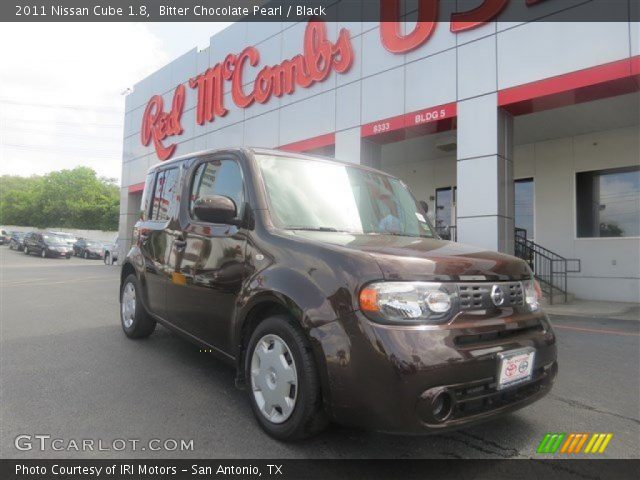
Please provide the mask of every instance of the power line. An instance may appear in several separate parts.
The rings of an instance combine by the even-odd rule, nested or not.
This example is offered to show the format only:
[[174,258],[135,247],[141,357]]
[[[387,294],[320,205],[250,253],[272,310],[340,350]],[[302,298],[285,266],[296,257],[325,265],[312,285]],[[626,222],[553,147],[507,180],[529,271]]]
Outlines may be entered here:
[[29,151],[55,153],[66,155],[79,155],[91,157],[112,158],[121,158],[121,152],[111,152],[106,150],[77,147],[72,147],[67,149],[56,146],[32,145],[5,143],[0,143],[0,147],[14,149]]
[[80,105],[58,104],[49,103],[29,102],[23,102],[7,99],[0,99],[0,103],[14,105],[43,108],[65,109],[69,109],[83,111],[101,111],[107,113],[116,113],[120,114],[123,113],[123,109],[101,105]]
[[37,124],[51,125],[64,126],[91,126],[109,128],[123,128],[123,124],[92,123],[79,121],[78,122],[64,121],[60,121],[32,120],[13,118],[8,118],[0,118],[0,120],[7,120],[7,123],[20,122],[20,123]]
[[6,127],[1,130],[4,131],[9,131],[29,133],[37,135],[49,135],[58,137],[59,136],[75,138],[86,139],[91,139],[117,141],[122,141],[122,137],[118,135],[114,136],[92,135],[84,135],[80,133],[70,132],[61,132],[57,131],[53,132],[39,130],[19,128],[12,127],[6,128]]

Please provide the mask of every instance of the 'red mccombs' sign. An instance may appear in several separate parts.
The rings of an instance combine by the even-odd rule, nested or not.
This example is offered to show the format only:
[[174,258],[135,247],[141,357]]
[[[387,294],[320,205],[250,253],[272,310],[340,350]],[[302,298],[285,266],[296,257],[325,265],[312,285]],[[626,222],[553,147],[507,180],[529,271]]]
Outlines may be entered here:
[[[251,86],[244,86],[244,75],[248,67],[258,67],[260,58],[259,50],[251,45],[238,54],[230,54],[221,62],[188,81],[189,88],[197,90],[196,121],[199,125],[214,121],[216,117],[224,117],[228,112],[224,99],[225,82],[230,82],[233,102],[240,108],[246,108],[255,103],[265,104],[274,96],[278,97],[294,93],[297,87],[306,88],[318,82],[324,81],[332,72],[341,73],[347,72],[353,63],[353,51],[348,30],[342,28],[335,43],[328,40],[326,24],[320,21],[312,21],[307,24],[304,37],[303,53],[275,65],[261,68]],[[163,112],[164,102],[160,95],[153,96],[149,101],[143,115],[141,134],[141,142],[147,147],[152,140],[159,159],[166,160],[175,152],[176,144],[164,146],[163,141],[168,137],[181,134],[183,130],[180,122],[184,107],[185,86],[181,84],[175,90],[170,112]]]

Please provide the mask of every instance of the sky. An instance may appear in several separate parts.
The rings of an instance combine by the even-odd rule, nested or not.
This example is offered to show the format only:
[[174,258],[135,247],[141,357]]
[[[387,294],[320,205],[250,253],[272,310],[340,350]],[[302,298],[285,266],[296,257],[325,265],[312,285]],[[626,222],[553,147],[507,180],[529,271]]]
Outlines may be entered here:
[[6,23],[0,29],[0,146],[0,174],[28,176],[82,165],[91,167],[101,176],[120,180],[124,113],[124,92],[140,80],[195,46],[203,48],[209,45],[209,37],[226,27],[226,23]]

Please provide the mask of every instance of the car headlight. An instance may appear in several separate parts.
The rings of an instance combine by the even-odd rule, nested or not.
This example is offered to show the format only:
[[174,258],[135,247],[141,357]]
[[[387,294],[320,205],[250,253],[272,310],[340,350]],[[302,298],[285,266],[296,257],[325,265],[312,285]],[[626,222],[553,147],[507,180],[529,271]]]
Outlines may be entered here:
[[532,278],[523,282],[523,286],[525,295],[525,303],[530,311],[537,311],[540,307],[540,300],[542,296],[539,284],[537,282],[534,278]]
[[457,297],[454,284],[431,282],[377,282],[365,286],[361,291],[359,297],[360,309],[366,316],[375,321],[397,323],[442,323],[449,319]]

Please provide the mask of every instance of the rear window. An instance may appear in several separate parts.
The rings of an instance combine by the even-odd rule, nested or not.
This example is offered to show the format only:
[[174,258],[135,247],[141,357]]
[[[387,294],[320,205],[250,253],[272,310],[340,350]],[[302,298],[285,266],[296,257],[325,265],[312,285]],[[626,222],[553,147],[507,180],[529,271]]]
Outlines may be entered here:
[[179,187],[179,168],[174,168],[158,172],[156,179],[152,204],[151,219],[156,220],[165,221],[169,219],[173,210],[177,202],[177,198]]

